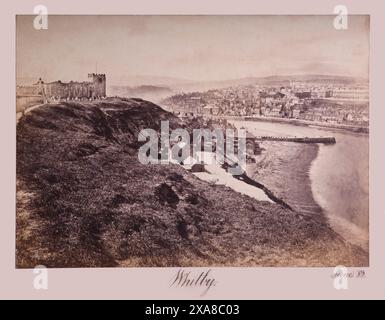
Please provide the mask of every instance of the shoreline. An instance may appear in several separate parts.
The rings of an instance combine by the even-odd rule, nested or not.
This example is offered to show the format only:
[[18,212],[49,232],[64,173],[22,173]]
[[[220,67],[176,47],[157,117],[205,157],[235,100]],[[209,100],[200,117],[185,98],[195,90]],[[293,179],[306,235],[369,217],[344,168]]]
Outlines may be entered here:
[[[369,253],[368,240],[363,231],[352,222],[330,212],[318,202],[313,183],[313,176],[315,163],[318,159],[321,146],[317,145],[310,145],[296,144],[296,147],[290,148],[292,153],[279,150],[273,145],[265,146],[267,154],[269,152],[280,156],[286,155],[293,160],[285,162],[279,160],[268,169],[263,169],[258,171],[258,163],[249,169],[250,171],[251,179],[266,186],[275,196],[291,207],[297,212],[302,214],[316,216],[329,225],[338,235],[351,244],[359,247],[367,253]],[[270,159],[262,159],[260,165],[265,165],[264,161],[275,161]],[[285,186],[290,185],[289,192],[281,186],[283,183]],[[304,171],[302,175],[300,171]]]
[[327,218],[322,208],[317,202],[312,191],[310,172],[312,164],[317,157],[320,147],[316,144],[304,144],[285,142],[263,142],[259,144],[266,150],[258,158],[256,164],[248,164],[248,174],[250,178],[266,186],[276,197],[281,199],[297,212],[305,214],[319,215],[325,222]]
[[[256,158],[257,163],[250,166],[248,173],[250,177],[263,183],[279,197],[290,205],[294,204],[294,209],[312,214],[320,213],[331,228],[349,242],[360,247],[368,253],[368,235],[359,223],[364,223],[366,217],[352,217],[353,221],[347,217],[349,208],[356,208],[348,203],[335,206],[337,200],[332,197],[331,204],[324,205],[323,197],[319,193],[319,180],[323,181],[322,174],[317,167],[321,157],[325,158],[324,151],[330,147],[320,144],[309,145],[297,143],[272,142],[262,141],[260,145],[264,151],[261,155]],[[367,134],[358,133],[330,128],[313,128],[317,130],[326,130],[330,133],[334,131],[337,136],[337,143],[341,139],[336,148],[345,153],[348,143],[340,136],[349,136],[357,138],[368,138]],[[259,126],[250,121],[234,121],[237,127],[244,126],[253,134],[260,134],[261,129],[264,134],[276,134],[275,130],[269,128],[274,126],[274,123]],[[278,130],[281,134],[287,131],[293,134],[307,135],[308,129],[301,129],[293,127],[294,134],[289,128]],[[355,187],[344,186],[343,189],[348,193],[353,191]],[[325,180],[321,186],[325,189]],[[335,158],[343,161],[343,157]],[[292,195],[287,193],[288,187]],[[326,164],[322,162],[322,167]],[[327,191],[329,195],[331,191]]]
[[[276,204],[292,212],[303,219],[309,219],[315,223],[326,226],[332,233],[335,241],[341,241],[352,247],[351,258],[366,261],[362,257],[362,253],[368,255],[369,250],[360,242],[361,238],[357,227],[353,228],[353,232],[347,234],[344,230],[351,228],[354,224],[337,216],[333,216],[324,208],[317,201],[313,188],[313,183],[311,172],[315,162],[318,158],[321,146],[318,144],[308,144],[285,142],[286,145],[282,148],[282,143],[274,141],[265,141],[263,148],[264,152],[257,163],[247,164],[247,170],[241,175],[230,175],[231,179],[235,179],[262,191]],[[216,174],[212,172],[206,172],[206,178],[194,173],[200,180],[210,182],[213,177],[215,181]],[[255,197],[240,190],[240,186],[236,187],[228,185],[226,185],[238,193]],[[273,162],[270,156],[277,157],[278,154],[278,158],[277,162]],[[290,187],[286,188],[282,188],[282,184]],[[271,166],[265,167],[269,162]],[[259,202],[264,200],[256,198]],[[285,171],[287,174],[280,174]],[[336,244],[329,244],[333,246]],[[309,234],[310,237],[314,236]]]
[[369,237],[368,230],[365,232],[365,228],[349,220],[344,217],[339,215],[332,209],[325,205],[321,205],[324,201],[322,193],[318,190],[319,186],[316,182],[319,177],[320,173],[319,162],[323,160],[321,158],[324,156],[322,155],[324,146],[320,145],[318,151],[318,155],[312,162],[310,166],[309,174],[311,182],[311,187],[314,199],[319,205],[322,209],[324,214],[326,217],[328,222],[332,229],[344,238],[348,242],[361,248],[367,253],[369,252]]
[[241,121],[264,122],[274,123],[287,124],[296,126],[309,127],[315,127],[320,129],[335,130],[349,132],[355,134],[362,134],[369,135],[369,127],[356,126],[352,125],[342,124],[333,124],[306,120],[285,118],[265,117],[259,117],[237,116],[220,116],[217,118],[221,118],[230,120]]

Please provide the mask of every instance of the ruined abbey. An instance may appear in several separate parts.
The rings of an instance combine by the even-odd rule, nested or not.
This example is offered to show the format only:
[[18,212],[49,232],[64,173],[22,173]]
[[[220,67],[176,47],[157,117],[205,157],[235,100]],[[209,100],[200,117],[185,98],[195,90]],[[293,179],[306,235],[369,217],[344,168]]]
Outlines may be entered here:
[[72,81],[65,83],[60,81],[57,81],[46,83],[41,79],[36,83],[30,86],[21,86],[17,87],[17,96],[23,96],[34,95],[41,96],[45,101],[67,99],[67,100],[78,99],[94,99],[106,97],[106,78],[105,74],[99,74],[93,73],[88,75],[89,81],[78,82]]

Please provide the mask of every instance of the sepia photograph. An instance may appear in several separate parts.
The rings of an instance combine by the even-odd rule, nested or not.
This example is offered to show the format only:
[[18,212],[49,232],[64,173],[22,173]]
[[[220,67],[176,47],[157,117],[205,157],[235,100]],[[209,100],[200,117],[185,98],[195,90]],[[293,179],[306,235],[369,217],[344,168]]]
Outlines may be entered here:
[[47,268],[164,267],[369,267],[369,57],[370,15],[349,15],[348,22],[336,21],[336,15],[52,15],[40,17],[32,15],[16,15],[16,202],[15,267],[21,270],[43,266]]

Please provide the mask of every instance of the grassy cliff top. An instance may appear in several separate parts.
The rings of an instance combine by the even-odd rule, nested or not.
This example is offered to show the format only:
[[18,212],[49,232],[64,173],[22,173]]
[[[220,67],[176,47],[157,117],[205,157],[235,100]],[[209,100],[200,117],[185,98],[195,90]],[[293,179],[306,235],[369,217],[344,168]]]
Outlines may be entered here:
[[260,202],[223,186],[213,185],[200,180],[178,165],[142,165],[137,159],[137,135],[142,128],[160,129],[160,120],[169,119],[171,127],[186,126],[180,120],[152,103],[138,99],[116,99],[101,102],[48,104],[32,111],[21,118],[17,126],[17,195],[16,266],[24,268],[43,264],[48,267],[157,266],[304,266],[367,265],[367,259],[365,253],[347,243],[331,230],[323,217],[304,215],[267,202]]

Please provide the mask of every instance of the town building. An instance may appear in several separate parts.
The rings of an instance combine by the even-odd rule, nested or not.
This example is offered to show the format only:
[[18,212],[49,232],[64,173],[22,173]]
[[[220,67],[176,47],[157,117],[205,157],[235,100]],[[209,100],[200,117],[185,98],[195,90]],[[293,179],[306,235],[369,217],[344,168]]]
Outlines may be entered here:
[[366,87],[337,87],[339,88],[334,88],[332,92],[332,96],[334,99],[355,100],[362,100],[366,101],[369,100],[369,89]]

